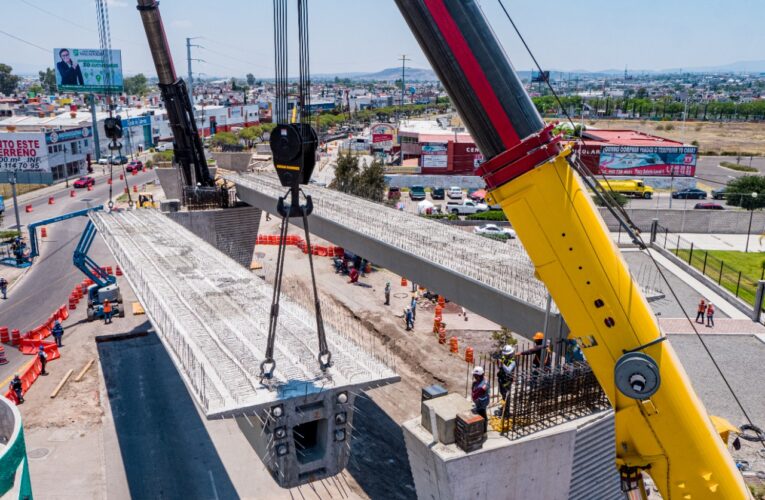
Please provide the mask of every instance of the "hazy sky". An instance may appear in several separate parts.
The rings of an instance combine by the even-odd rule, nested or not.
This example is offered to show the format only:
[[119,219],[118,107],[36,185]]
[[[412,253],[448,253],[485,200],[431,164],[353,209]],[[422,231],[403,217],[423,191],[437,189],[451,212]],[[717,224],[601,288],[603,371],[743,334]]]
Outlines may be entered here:
[[[543,67],[560,70],[643,69],[687,68],[765,59],[765,30],[761,29],[765,11],[765,1],[759,0],[564,0],[503,0]],[[206,48],[193,49],[193,56],[207,62],[194,62],[194,72],[210,76],[251,74],[273,77],[273,43],[272,2],[268,0],[162,0],[160,6],[178,72],[186,75],[185,37],[202,36],[194,42]],[[372,71],[399,65],[398,58],[404,53],[412,59],[411,67],[427,67],[427,62],[392,0],[311,0],[310,5],[311,67],[313,73]],[[53,47],[99,48],[94,0],[0,0],[0,30],[48,50],[27,45],[0,32],[0,60],[20,72],[33,72],[53,64]],[[155,75],[135,0],[110,0],[112,47],[122,49],[124,71],[127,75],[139,72]],[[495,0],[478,0],[517,69],[530,70],[532,64]],[[53,12],[59,19],[41,10]]]

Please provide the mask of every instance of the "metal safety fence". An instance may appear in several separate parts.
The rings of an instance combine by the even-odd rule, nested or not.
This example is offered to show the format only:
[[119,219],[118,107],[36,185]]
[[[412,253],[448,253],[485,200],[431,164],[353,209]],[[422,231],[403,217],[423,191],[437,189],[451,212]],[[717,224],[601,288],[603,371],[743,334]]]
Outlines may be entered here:
[[655,243],[671,253],[728,291],[736,297],[754,306],[759,280],[765,279],[765,266],[758,275],[752,275],[728,263],[706,250],[696,247],[694,243],[678,235],[670,233],[665,227],[658,225],[656,235]]

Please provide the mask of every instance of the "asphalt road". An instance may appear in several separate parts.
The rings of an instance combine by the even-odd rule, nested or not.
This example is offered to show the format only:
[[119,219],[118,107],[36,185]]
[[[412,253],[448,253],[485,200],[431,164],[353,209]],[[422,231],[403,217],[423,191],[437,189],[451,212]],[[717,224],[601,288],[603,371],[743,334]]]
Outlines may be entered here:
[[[41,324],[54,310],[67,302],[71,290],[84,279],[84,275],[72,265],[72,255],[86,223],[84,216],[47,226],[48,238],[39,238],[41,255],[9,291],[7,300],[0,302],[0,325],[7,326],[11,329],[17,328],[23,333]],[[69,198],[69,188],[62,187],[49,194],[33,198],[24,204],[32,204],[34,212],[28,213],[20,209],[20,219],[23,227],[33,222],[108,202],[109,187],[105,178],[98,178],[92,191],[79,189],[75,198]],[[31,358],[14,349],[5,348],[9,364],[0,365],[0,383]],[[96,237],[90,255],[98,264],[113,266],[116,262],[100,239]],[[128,177],[130,185],[147,182],[156,178],[154,170]],[[3,225],[6,229],[15,225],[12,209],[4,216]],[[115,194],[121,193],[124,182],[119,186],[115,180],[114,187]],[[47,199],[54,196],[55,204],[49,205]],[[66,333],[63,341],[66,346]]]

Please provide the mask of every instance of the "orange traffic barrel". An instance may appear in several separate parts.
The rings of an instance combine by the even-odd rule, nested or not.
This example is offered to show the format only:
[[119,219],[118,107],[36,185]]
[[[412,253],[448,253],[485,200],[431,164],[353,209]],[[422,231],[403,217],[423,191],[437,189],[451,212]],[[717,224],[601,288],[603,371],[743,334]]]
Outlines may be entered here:
[[48,200],[48,204],[50,205],[55,204],[55,198],[53,197],[49,197]]
[[41,237],[45,238],[46,236],[47,238],[47,229],[46,227],[42,227],[41,230]]
[[19,329],[13,329],[11,332],[11,345],[16,346],[20,345],[21,339],[21,334]]
[[88,185],[87,188],[88,191],[92,191],[92,186],[90,185]]
[[9,363],[6,357],[5,350],[3,346],[0,346],[0,365]]
[[401,286],[407,286],[408,283],[406,278],[402,277],[401,278]]
[[438,333],[440,325],[440,320],[441,319],[438,318],[434,319],[433,332],[434,333]]
[[3,326],[1,327],[0,328],[0,343],[6,343],[6,344],[10,342],[10,336],[9,329],[7,326]]
[[116,266],[115,275],[118,276],[123,276],[123,273],[119,265]]
[[452,336],[449,341],[450,345],[450,352],[454,353],[458,353],[458,341],[457,337],[453,336]]
[[133,170],[132,173],[133,176],[136,176],[138,172],[137,170]]
[[71,310],[75,310],[76,308],[77,303],[73,297],[71,297],[69,298],[69,302],[68,309]]
[[438,304],[442,306],[442,308],[445,304],[445,298],[441,295],[439,295],[438,298]]
[[31,213],[33,210],[33,208],[31,204],[29,204],[25,206],[25,212],[27,213]]
[[110,177],[108,180],[107,178],[107,183],[108,185],[112,185],[112,180]]
[[107,266],[106,269],[107,274],[112,275],[113,273],[112,274],[113,268],[111,266]]
[[439,330],[438,336],[438,340],[439,344],[445,344],[446,342],[446,334],[444,330]]
[[138,192],[137,186],[135,184],[133,187],[133,192],[136,193]]
[[124,176],[123,174],[119,174],[119,178],[120,180],[124,180]]
[[444,307],[443,306],[439,304],[440,305],[436,305],[435,310],[435,316],[441,316],[442,312]]
[[76,191],[74,190],[70,190],[70,197],[75,197],[76,195]]
[[474,351],[472,347],[467,347],[465,353],[465,361],[468,363],[473,363],[474,359]]

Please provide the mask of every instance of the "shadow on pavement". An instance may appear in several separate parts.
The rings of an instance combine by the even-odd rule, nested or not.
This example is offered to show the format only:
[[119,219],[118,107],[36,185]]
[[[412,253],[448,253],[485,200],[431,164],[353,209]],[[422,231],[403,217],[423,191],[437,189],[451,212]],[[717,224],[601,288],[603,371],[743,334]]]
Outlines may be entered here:
[[[136,498],[188,499],[193,498],[239,498],[194,403],[176,369],[156,334],[152,332],[147,336],[97,344],[131,497]],[[148,329],[148,322],[133,331]]]
[[376,403],[362,393],[355,400],[356,411],[353,418],[354,431],[351,446],[351,459],[347,469],[366,494],[372,499],[395,499],[408,500],[417,498],[413,478],[411,473],[402,428],[386,414]]

